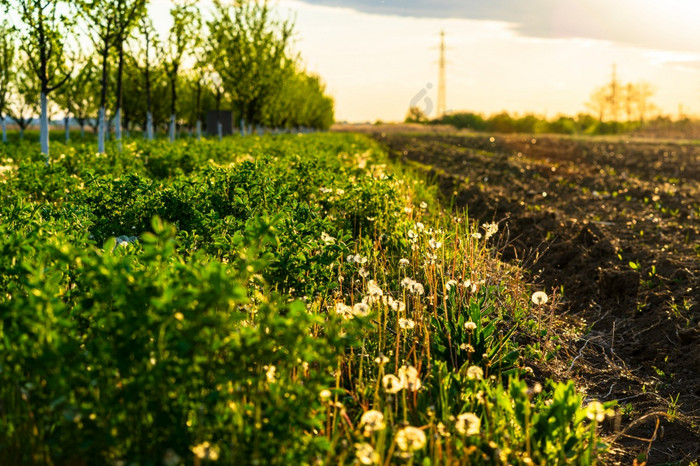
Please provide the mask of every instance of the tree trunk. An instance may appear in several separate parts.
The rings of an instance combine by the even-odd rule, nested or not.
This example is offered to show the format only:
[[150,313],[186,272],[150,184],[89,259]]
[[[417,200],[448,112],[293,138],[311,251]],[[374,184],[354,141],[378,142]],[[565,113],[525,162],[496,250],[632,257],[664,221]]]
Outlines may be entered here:
[[171,118],[169,131],[170,135],[170,142],[174,142],[175,141],[176,133],[176,118],[175,113],[171,114]]
[[85,124],[86,123],[82,122],[80,124],[80,131],[81,139],[84,139],[85,135]]
[[115,120],[115,138],[117,142],[119,151],[121,151],[121,140],[122,136],[121,127],[121,109],[119,106],[116,111]]
[[124,57],[123,48],[123,44],[120,40],[119,44],[118,55],[117,84],[116,89],[116,117],[115,138],[119,143],[119,147],[121,151],[121,148],[122,131],[121,124],[122,90],[122,85],[123,63]]
[[223,140],[222,139],[223,133],[223,127],[221,122],[217,122],[217,132],[219,141]]
[[243,118],[241,118],[240,123],[240,132],[241,136],[245,136],[245,119]]
[[65,140],[67,144],[70,140],[70,130],[69,126],[70,118],[67,114],[64,119],[65,139]]
[[196,137],[198,141],[200,141],[202,136],[201,126],[201,122],[202,121],[198,120],[196,122]]
[[1,111],[0,114],[0,124],[2,128],[2,141],[3,143],[7,143],[7,136],[6,119],[6,115],[2,115]]
[[48,106],[47,95],[44,91],[40,95],[41,114],[40,119],[40,130],[41,150],[43,155],[44,153],[46,160],[46,165],[50,164],[49,163],[49,136],[48,132],[49,128],[48,119]]
[[146,131],[148,140],[151,141],[154,139],[154,135],[153,118],[152,114],[149,110],[147,113],[147,126]]
[[105,153],[105,132],[106,128],[105,121],[107,90],[108,75],[107,73],[108,63],[109,43],[106,37],[101,51],[102,57],[102,65],[101,88],[99,117],[98,128],[98,153],[102,154]]
[[105,109],[103,105],[99,110],[98,123],[98,153],[102,154],[105,153]]

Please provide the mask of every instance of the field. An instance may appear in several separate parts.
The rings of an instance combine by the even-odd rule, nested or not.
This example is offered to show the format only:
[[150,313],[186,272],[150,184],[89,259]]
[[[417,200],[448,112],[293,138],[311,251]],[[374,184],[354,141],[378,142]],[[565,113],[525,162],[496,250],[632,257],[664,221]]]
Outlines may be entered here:
[[[692,417],[697,395],[697,310],[692,289],[697,289],[697,154],[691,146],[662,146],[683,170],[666,172],[662,162],[645,181],[642,158],[616,157],[622,146],[563,139],[530,140],[451,135],[443,131],[433,134],[378,134],[379,143],[359,134],[322,134],[233,137],[218,141],[129,141],[96,155],[94,143],[54,144],[48,166],[34,143],[1,145],[0,206],[0,458],[1,464],[204,464],[588,464],[642,459],[682,462],[697,457],[697,431]],[[586,172],[584,149],[596,167]],[[617,225],[623,208],[630,225]],[[652,248],[666,234],[665,250]]]
[[[401,133],[374,129],[374,135],[394,157],[431,175],[455,206],[468,206],[470,218],[499,222],[508,233],[500,245],[504,260],[520,260],[530,271],[529,280],[556,294],[557,313],[565,315],[573,326],[584,329],[582,334],[568,340],[560,334],[548,344],[558,348],[558,364],[541,364],[537,369],[550,378],[574,378],[588,396],[603,400],[619,400],[620,424],[609,426],[608,436],[617,439],[613,458],[629,463],[636,451],[650,449],[650,464],[694,460],[700,456],[698,417],[700,413],[700,147],[696,141],[549,137],[431,133]],[[616,435],[629,425],[623,436]]]

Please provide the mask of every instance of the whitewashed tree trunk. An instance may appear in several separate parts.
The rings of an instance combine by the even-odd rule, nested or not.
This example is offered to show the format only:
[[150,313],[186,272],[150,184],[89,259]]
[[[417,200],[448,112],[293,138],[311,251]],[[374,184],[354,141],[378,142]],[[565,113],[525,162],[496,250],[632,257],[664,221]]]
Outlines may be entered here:
[[217,132],[219,141],[223,140],[222,139],[223,133],[223,127],[222,123],[218,122],[217,123]]
[[42,154],[46,155],[46,163],[48,166],[49,160],[49,136],[48,111],[48,107],[47,96],[43,91],[40,95],[41,114],[40,117],[40,132],[41,148]]
[[200,141],[202,137],[201,125],[201,121],[198,120],[196,123],[196,137],[198,141]]
[[6,120],[7,116],[0,113],[0,123],[2,127],[2,139],[3,143],[7,143],[7,135]]
[[153,120],[152,114],[149,110],[149,112],[147,112],[147,139],[150,141],[154,139]]
[[121,116],[121,108],[117,108],[115,118],[115,138],[117,141],[121,141],[122,137]]
[[69,129],[70,118],[67,114],[64,119],[64,120],[65,140],[67,144],[70,140],[70,127]]
[[242,118],[241,117],[240,124],[240,132],[241,136],[245,136],[245,120]]
[[98,122],[98,153],[105,154],[105,132],[106,128],[105,121],[105,108],[101,107],[99,111]]
[[84,125],[81,124],[80,129],[81,140],[82,139],[84,139],[85,135],[85,130]]
[[175,114],[171,114],[170,129],[170,141],[173,142],[175,141],[176,131],[176,118]]

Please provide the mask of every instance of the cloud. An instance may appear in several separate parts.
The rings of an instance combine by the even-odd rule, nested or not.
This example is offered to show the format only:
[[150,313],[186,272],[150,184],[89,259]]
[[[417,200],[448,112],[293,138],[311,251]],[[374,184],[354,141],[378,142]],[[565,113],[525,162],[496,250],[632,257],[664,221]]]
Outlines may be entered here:
[[697,51],[697,44],[700,40],[700,30],[695,22],[700,15],[700,2],[683,0],[667,0],[663,2],[656,0],[527,0],[401,0],[302,0],[309,4],[349,8],[362,12],[373,14],[423,18],[492,20],[509,23],[513,30],[521,36],[537,38],[581,38],[603,40],[636,47],[669,50]]

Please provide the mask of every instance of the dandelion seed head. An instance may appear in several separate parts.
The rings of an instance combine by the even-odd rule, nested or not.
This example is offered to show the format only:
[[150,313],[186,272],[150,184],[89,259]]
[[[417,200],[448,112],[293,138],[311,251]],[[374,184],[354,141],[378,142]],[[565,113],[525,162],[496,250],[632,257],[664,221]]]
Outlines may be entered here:
[[375,363],[378,365],[382,366],[389,362],[389,358],[387,357],[382,353],[380,353],[375,359]]
[[480,418],[473,413],[462,413],[457,416],[457,420],[455,424],[455,429],[461,434],[467,436],[479,435],[481,423]]
[[541,291],[534,292],[531,298],[532,302],[536,305],[542,305],[548,302],[548,297],[546,293]]
[[412,330],[415,326],[415,321],[411,319],[403,318],[399,318],[398,324],[399,323],[399,328],[406,330]]
[[388,374],[383,376],[382,380],[382,384],[386,392],[391,394],[395,394],[399,392],[399,391],[403,389],[403,384],[399,378],[392,374]]
[[467,371],[467,378],[470,380],[482,380],[484,375],[483,372],[482,368],[478,366],[470,366]]
[[371,465],[379,463],[380,459],[379,455],[370,444],[364,442],[355,444],[356,454],[358,460],[360,464],[367,465]]
[[406,452],[410,452],[422,449],[426,443],[426,438],[425,433],[420,429],[412,426],[408,426],[399,430],[396,435],[395,441],[400,450]]
[[385,428],[384,417],[383,413],[376,410],[369,410],[364,413],[361,418],[360,424],[364,426],[365,432],[373,432],[382,430]]
[[398,372],[399,378],[403,387],[409,391],[416,391],[420,389],[422,385],[419,375],[418,370],[414,367],[410,365],[403,365]]

